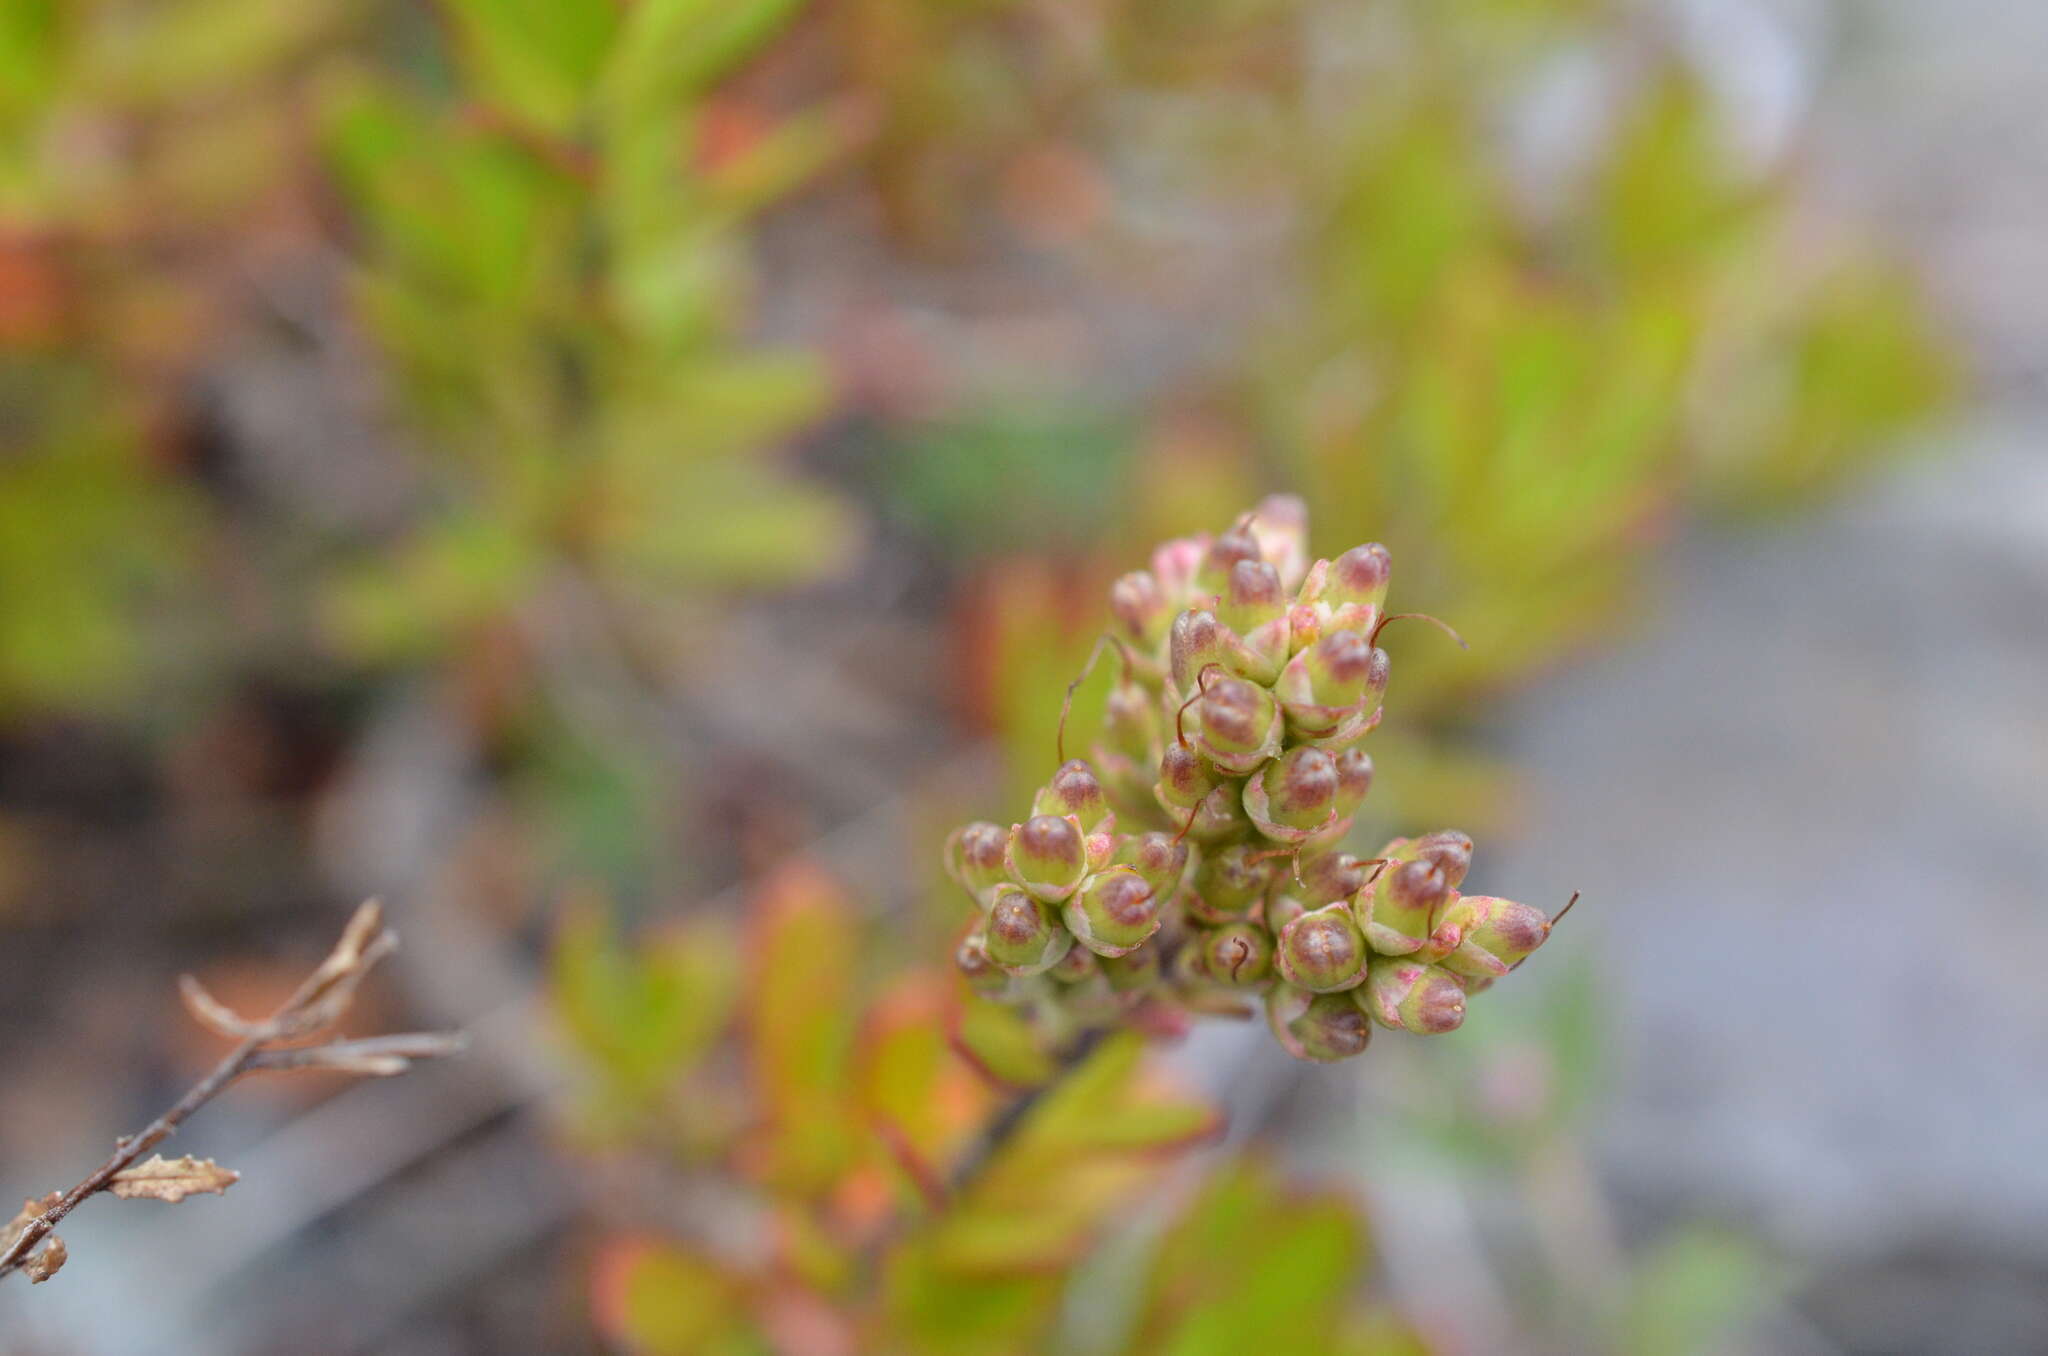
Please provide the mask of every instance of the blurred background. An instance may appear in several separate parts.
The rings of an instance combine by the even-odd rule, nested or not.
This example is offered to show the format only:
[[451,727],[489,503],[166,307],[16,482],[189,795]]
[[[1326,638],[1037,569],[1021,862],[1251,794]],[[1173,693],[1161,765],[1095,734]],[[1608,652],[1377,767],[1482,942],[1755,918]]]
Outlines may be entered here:
[[[283,995],[365,894],[381,893],[405,942],[357,1025],[468,1027],[472,1054],[391,1082],[249,1081],[201,1115],[179,1144],[243,1172],[235,1192],[173,1209],[93,1202],[66,1226],[73,1261],[50,1286],[0,1285],[0,1352],[1243,1351],[1186,1323],[1171,1283],[1206,1202],[1315,1187],[1318,1203],[1232,1217],[1235,1245],[1276,1256],[1328,1215],[1351,1352],[2048,1352],[2048,991],[2016,962],[2048,947],[2048,459],[2047,9],[2019,0],[208,0],[8,0],[0,10],[0,1187],[28,1196],[74,1180],[218,1055],[176,1007],[180,970],[249,1008]],[[1401,635],[1368,830],[1469,829],[1480,888],[1578,911],[1544,955],[1449,1041],[1384,1040],[1352,1064],[1293,1066],[1259,1032],[1218,1022],[1160,1053],[1161,1075],[1223,1103],[1229,1129],[1090,1229],[1048,1289],[899,1290],[880,1329],[795,1304],[747,1339],[690,1326],[743,1290],[660,1242],[700,1232],[789,1260],[804,1295],[836,1294],[831,1249],[747,1198],[810,1151],[758,1145],[753,1097],[834,1118],[740,1062],[718,1033],[777,1029],[741,936],[769,915],[829,918],[798,945],[841,962],[805,991],[922,1015],[961,914],[936,867],[943,832],[969,813],[1005,820],[1051,768],[1059,696],[1103,624],[1106,583],[1169,534],[1220,528],[1264,492],[1303,493],[1320,555],[1375,538],[1393,550],[1395,604],[1451,619],[1472,649]],[[640,1291],[698,1298],[650,1318]]]

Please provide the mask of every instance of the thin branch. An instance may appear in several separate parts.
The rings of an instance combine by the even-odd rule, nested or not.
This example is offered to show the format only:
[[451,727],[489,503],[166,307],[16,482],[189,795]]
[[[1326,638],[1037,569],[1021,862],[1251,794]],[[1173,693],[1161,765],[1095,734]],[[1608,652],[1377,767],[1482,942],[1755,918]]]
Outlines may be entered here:
[[996,1115],[956,1164],[949,1178],[948,1193],[956,1197],[973,1183],[1016,1134],[1043,1100],[1092,1054],[1109,1033],[1109,1027],[1096,1027],[1082,1032],[1057,1058],[1055,1071],[1050,1079],[1015,1098]]
[[257,1070],[318,1067],[369,1076],[403,1073],[413,1059],[446,1056],[462,1048],[460,1035],[422,1033],[281,1049],[329,1031],[347,1013],[362,977],[397,946],[396,934],[384,926],[381,906],[373,899],[356,910],[333,951],[268,1020],[244,1019],[214,999],[189,975],[181,978],[181,993],[194,1018],[215,1033],[237,1036],[237,1043],[205,1077],[138,1133],[118,1139],[110,1156],[75,1186],[38,1210],[31,1206],[0,1254],[0,1279],[17,1270],[29,1270],[32,1280],[47,1279],[63,1261],[62,1244],[51,1235],[58,1224],[85,1199],[110,1188],[116,1177],[174,1133],[184,1121],[243,1075]]

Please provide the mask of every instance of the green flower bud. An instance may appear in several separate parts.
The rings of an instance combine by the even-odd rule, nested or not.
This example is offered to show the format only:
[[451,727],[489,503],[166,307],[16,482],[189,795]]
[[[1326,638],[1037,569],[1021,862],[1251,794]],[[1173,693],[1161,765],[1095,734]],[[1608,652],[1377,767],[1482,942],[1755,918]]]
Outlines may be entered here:
[[1088,869],[1087,845],[1077,818],[1040,814],[1011,829],[1006,846],[1006,866],[1011,878],[1045,903],[1060,903],[1070,896],[1079,885]]
[[1118,956],[1097,956],[1097,964],[1113,990],[1122,993],[1142,992],[1156,987],[1160,981],[1161,951],[1157,944],[1149,943]]
[[1008,837],[998,825],[978,820],[955,831],[947,841],[944,858],[948,874],[966,889],[981,907],[986,908],[996,887],[1009,881],[1005,857]]
[[1164,896],[1155,894],[1143,877],[1130,867],[1113,867],[1090,878],[1085,887],[1070,898],[1064,906],[1063,915],[1067,928],[1085,947],[1101,955],[1115,955],[1129,952],[1150,938],[1160,925]]
[[1464,1021],[1466,992],[1454,974],[1439,966],[1420,962],[1408,957],[1373,957],[1360,999],[1365,1011],[1383,1026],[1402,1028],[1421,1034],[1442,1034],[1456,1029]]
[[998,966],[1012,975],[1031,975],[1045,972],[1062,959],[1073,942],[1071,934],[1063,927],[1050,906],[1016,886],[1004,886],[997,890],[985,927],[987,954]]
[[1161,650],[1167,630],[1178,607],[1152,573],[1137,571],[1121,576],[1112,586],[1110,599],[1112,611],[1120,624],[1122,632],[1140,654],[1154,656]]
[[1349,550],[1335,561],[1319,560],[1308,569],[1299,591],[1293,619],[1293,648],[1298,652],[1321,637],[1346,628],[1369,637],[1381,621],[1391,563],[1385,548],[1374,543]]
[[1176,841],[1172,835],[1157,831],[1121,838],[1111,859],[1112,865],[1133,868],[1159,898],[1170,898],[1187,868],[1191,854],[1187,843]]
[[1433,859],[1411,859],[1390,864],[1354,898],[1353,909],[1372,949],[1386,955],[1405,955],[1419,950],[1432,934],[1435,912],[1449,896],[1450,887],[1439,862]]
[[1195,706],[1192,737],[1197,750],[1217,768],[1234,775],[1245,775],[1279,752],[1282,729],[1281,712],[1271,693],[1258,685],[1234,677],[1212,680]]
[[1387,548],[1378,543],[1368,543],[1348,550],[1331,564],[1322,598],[1334,608],[1359,607],[1369,608],[1376,612],[1383,608],[1390,584],[1391,560]]
[[1341,817],[1350,817],[1360,807],[1370,790],[1374,776],[1374,765],[1370,755],[1355,747],[1341,751],[1336,758],[1338,788],[1335,803],[1336,813]]
[[1237,843],[1205,856],[1192,876],[1193,890],[1181,896],[1184,909],[1192,919],[1211,924],[1225,924],[1246,918],[1274,881],[1278,859],[1260,859],[1257,846],[1246,843]]
[[1363,982],[1368,954],[1366,941],[1349,910],[1340,904],[1304,912],[1285,926],[1278,936],[1277,962],[1280,973],[1289,983],[1312,992],[1325,993],[1351,989]]
[[1220,609],[1220,624],[1235,638],[1238,663],[1233,668],[1261,684],[1271,684],[1288,658],[1290,605],[1275,567],[1262,561],[1242,561],[1233,567]]
[[1210,765],[1188,746],[1173,742],[1165,747],[1154,792],[1162,807],[1178,821],[1185,821],[1185,812],[1197,808],[1222,781]]
[[1274,949],[1273,937],[1262,927],[1252,922],[1237,922],[1210,930],[1200,936],[1200,952],[1204,972],[1214,982],[1233,987],[1253,987],[1266,981],[1272,973]]
[[989,954],[984,926],[977,925],[957,945],[954,962],[974,991],[986,995],[1000,994],[1008,987],[1008,977],[997,965]]
[[1348,743],[1377,723],[1390,675],[1390,662],[1386,652],[1371,645],[1361,633],[1337,629],[1291,658],[1275,684],[1275,692],[1285,712],[1289,731],[1298,738],[1331,743]]
[[1282,982],[1273,986],[1265,998],[1269,1025],[1280,1045],[1295,1058],[1317,1062],[1333,1062],[1364,1053],[1372,1035],[1372,1024],[1350,993],[1317,994]]
[[1463,935],[1455,950],[1442,959],[1444,967],[1475,978],[1494,978],[1505,974],[1543,944],[1550,934],[1552,920],[1543,911],[1528,905],[1497,897],[1458,895],[1445,910],[1445,924],[1459,927]]
[[1175,618],[1169,633],[1168,668],[1173,687],[1183,700],[1203,686],[1205,674],[1210,674],[1209,682],[1222,675],[1249,678],[1262,684],[1272,681],[1272,667],[1251,650],[1244,639],[1209,610],[1198,608],[1185,611]]
[[1084,833],[1091,834],[1113,827],[1114,817],[1108,807],[1100,782],[1086,761],[1072,758],[1058,768],[1049,783],[1038,793],[1033,806],[1033,815],[1075,818]]
[[1279,843],[1298,846],[1336,817],[1334,807],[1339,788],[1337,760],[1320,747],[1302,745],[1267,763],[1259,773],[1247,779],[1242,797],[1247,815],[1265,837]]

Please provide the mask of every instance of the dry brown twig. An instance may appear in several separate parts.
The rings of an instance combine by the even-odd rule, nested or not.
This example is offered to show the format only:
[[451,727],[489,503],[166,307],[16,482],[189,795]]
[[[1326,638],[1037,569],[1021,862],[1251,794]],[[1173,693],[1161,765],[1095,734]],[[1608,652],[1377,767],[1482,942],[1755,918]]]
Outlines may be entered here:
[[215,999],[189,974],[180,978],[180,992],[188,1011],[203,1027],[237,1042],[233,1049],[203,1078],[139,1133],[117,1140],[112,1154],[71,1190],[26,1201],[20,1213],[0,1231],[0,1279],[19,1269],[35,1284],[48,1279],[66,1262],[67,1250],[53,1230],[80,1203],[99,1192],[177,1202],[194,1193],[223,1193],[239,1176],[207,1159],[138,1160],[175,1132],[182,1122],[244,1074],[266,1070],[321,1069],[376,1078],[405,1072],[414,1060],[447,1056],[462,1049],[462,1036],[450,1033],[418,1033],[308,1044],[331,1031],[349,1010],[362,977],[397,946],[396,934],[385,926],[379,902],[364,902],[352,917],[335,948],[274,1014],[263,1020],[245,1019]]

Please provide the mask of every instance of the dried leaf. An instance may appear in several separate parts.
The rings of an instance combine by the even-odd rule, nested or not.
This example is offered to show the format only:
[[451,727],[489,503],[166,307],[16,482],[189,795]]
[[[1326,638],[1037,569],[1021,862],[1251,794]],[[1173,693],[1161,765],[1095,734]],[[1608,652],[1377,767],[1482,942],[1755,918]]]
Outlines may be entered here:
[[216,1034],[239,1041],[259,1032],[268,1024],[254,1022],[242,1017],[213,997],[193,975],[180,975],[179,984],[180,996],[188,1012],[200,1025]]
[[49,1279],[59,1271],[68,1259],[68,1250],[60,1238],[53,1234],[47,1238],[43,1247],[25,1263],[24,1269],[32,1284],[39,1284]]
[[221,1194],[240,1178],[237,1172],[222,1168],[212,1160],[200,1160],[189,1156],[167,1161],[159,1154],[147,1161],[115,1173],[107,1189],[117,1196],[127,1199],[149,1198],[176,1204],[189,1195],[205,1193]]
[[62,1199],[61,1193],[51,1192],[40,1198],[25,1199],[22,1209],[0,1232],[0,1253],[5,1253],[29,1224],[53,1207]]
[[351,919],[335,948],[308,980],[291,1014],[282,1016],[278,1024],[284,1034],[296,1037],[326,1029],[339,1021],[351,1005],[357,985],[379,960],[397,948],[397,934],[384,927],[381,903],[373,898],[361,905]]

